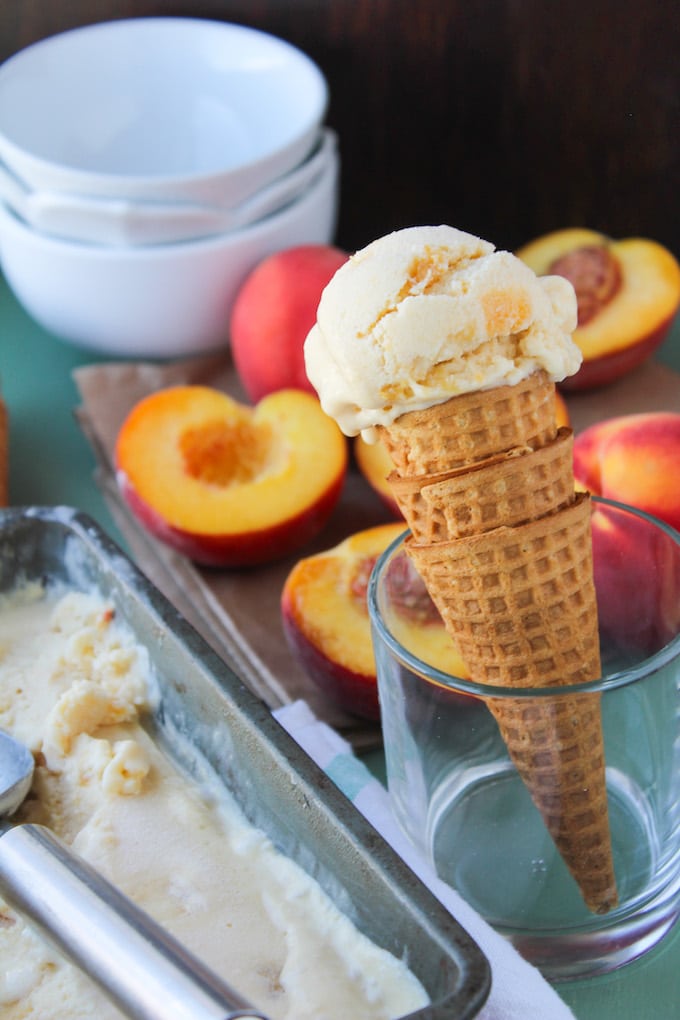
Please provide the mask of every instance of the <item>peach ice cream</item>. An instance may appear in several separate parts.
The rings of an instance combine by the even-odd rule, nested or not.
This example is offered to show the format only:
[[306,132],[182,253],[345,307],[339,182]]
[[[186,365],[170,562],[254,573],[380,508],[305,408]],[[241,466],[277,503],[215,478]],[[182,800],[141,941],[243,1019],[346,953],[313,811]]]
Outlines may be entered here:
[[[96,596],[71,593],[52,601],[35,589],[13,603],[0,603],[0,726],[30,746],[37,762],[34,784],[17,820],[44,823],[272,1020],[344,1020],[351,1016],[381,1020],[415,1011],[428,1000],[406,965],[367,940],[299,866],[278,852],[263,832],[251,826],[214,776],[201,784],[188,780],[154,742],[142,723],[155,697],[146,653],[116,621],[110,607]],[[88,979],[51,949],[45,941],[0,900],[0,1019],[113,1020],[122,1015]]]
[[571,338],[578,312],[572,284],[558,276],[538,278],[521,260],[468,233],[447,226],[413,227],[389,234],[356,253],[337,272],[322,293],[315,324],[305,342],[306,371],[326,411],[348,436],[362,433],[367,440],[376,439],[375,426],[388,426],[406,412],[428,408],[460,394],[516,383],[542,369],[556,382],[578,370],[582,356]]

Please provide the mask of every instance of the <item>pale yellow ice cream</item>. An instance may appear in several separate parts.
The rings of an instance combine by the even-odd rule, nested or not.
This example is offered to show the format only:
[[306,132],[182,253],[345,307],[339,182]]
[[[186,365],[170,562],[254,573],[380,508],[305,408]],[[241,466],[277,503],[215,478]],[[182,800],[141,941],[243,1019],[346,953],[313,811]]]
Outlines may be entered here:
[[361,432],[369,442],[375,440],[375,425],[388,425],[405,412],[427,408],[459,394],[516,383],[543,368],[555,383],[578,371],[582,353],[570,337],[577,323],[577,303],[572,285],[561,276],[537,277],[524,263],[509,252],[496,251],[490,243],[449,226],[425,226],[399,230],[373,242],[350,258],[336,273],[322,294],[315,324],[305,342],[306,372],[325,410],[348,436]]
[[[176,770],[139,724],[152,696],[147,658],[99,597],[70,593],[52,603],[36,588],[11,601],[0,600],[0,727],[27,743],[37,759],[36,779],[19,819],[45,823],[273,1020],[385,1020],[415,1011],[426,1003],[426,994],[405,965],[367,940],[298,866],[280,854],[262,832],[248,824],[235,803],[215,785],[198,786]],[[97,989],[0,900],[0,1020],[113,1020],[122,1016]]]

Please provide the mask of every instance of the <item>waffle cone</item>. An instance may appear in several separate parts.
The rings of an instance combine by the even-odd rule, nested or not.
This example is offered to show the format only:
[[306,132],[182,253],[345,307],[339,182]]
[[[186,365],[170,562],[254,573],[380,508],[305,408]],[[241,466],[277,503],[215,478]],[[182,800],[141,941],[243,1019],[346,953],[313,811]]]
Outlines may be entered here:
[[593,913],[605,913],[617,904],[617,896],[611,850],[606,787],[604,781],[604,756],[599,693],[535,698],[488,699],[487,704],[495,718],[509,754],[563,859],[580,888],[584,902]]
[[568,504],[574,497],[573,466],[573,432],[567,428],[561,428],[553,440],[533,450],[529,447],[515,448],[503,454],[440,475],[400,477],[395,471],[388,478],[394,496],[417,543],[428,544],[476,534],[504,525],[514,525],[546,515]]
[[434,475],[492,457],[515,448],[526,446],[536,448],[554,439],[556,433],[555,412],[555,386],[544,371],[539,371],[513,386],[505,386],[459,395],[424,410],[407,412],[399,417],[389,426],[379,427],[379,437],[400,476]]
[[[416,541],[424,544],[447,540],[450,537],[443,514],[432,510],[425,501],[422,490],[426,487],[445,483],[450,479],[456,479],[462,472],[466,473],[470,470],[466,467],[433,475],[417,476],[401,476],[395,470],[387,478],[393,496],[404,518]],[[489,464],[488,460],[480,463]]]
[[[507,688],[557,688],[598,678],[601,672],[590,532],[590,501],[587,493],[578,493],[567,506],[534,520],[444,542],[422,544],[409,537],[406,547],[475,681]],[[523,693],[521,698],[488,698],[510,755],[591,911],[606,912],[616,901],[605,784],[604,755],[598,694],[544,695],[534,698]]]

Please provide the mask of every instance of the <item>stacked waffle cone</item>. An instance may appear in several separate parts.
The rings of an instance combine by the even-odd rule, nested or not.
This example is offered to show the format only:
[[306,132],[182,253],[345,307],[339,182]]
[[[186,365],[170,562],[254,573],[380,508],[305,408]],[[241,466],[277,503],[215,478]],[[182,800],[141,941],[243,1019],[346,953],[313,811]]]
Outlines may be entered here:
[[[555,386],[543,371],[517,384],[460,396],[425,410],[406,413],[379,433],[395,467],[389,482],[411,531],[406,547],[475,681],[507,688],[557,688],[600,677],[599,645],[590,533],[590,503],[587,495],[574,493],[571,429],[555,427]],[[603,914],[617,903],[607,806],[599,694],[558,694],[487,699],[509,753],[590,911]]]

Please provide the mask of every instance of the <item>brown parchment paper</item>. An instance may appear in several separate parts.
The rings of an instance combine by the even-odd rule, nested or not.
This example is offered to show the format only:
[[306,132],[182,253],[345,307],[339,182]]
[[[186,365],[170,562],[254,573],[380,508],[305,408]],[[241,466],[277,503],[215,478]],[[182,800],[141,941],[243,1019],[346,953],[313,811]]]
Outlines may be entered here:
[[289,649],[282,629],[279,602],[285,578],[299,558],[335,545],[353,531],[392,519],[355,469],[350,470],[338,506],[321,536],[291,557],[266,566],[248,570],[218,570],[198,567],[153,538],[137,523],[119,497],[112,460],[117,433],[128,412],[138,400],[157,389],[176,384],[199,383],[217,387],[246,402],[229,357],[212,357],[166,364],[118,363],[88,366],[75,370],[74,377],[82,402],[76,416],[94,451],[97,462],[96,478],[122,536],[139,567],[145,573],[235,671],[272,709],[303,697],[318,717],[343,733],[358,750],[379,746],[379,726],[356,719],[330,703],[307,677]]
[[[199,383],[223,389],[238,399],[246,401],[228,354],[163,364],[115,363],[79,367],[73,374],[82,402],[77,411],[78,421],[93,448],[97,462],[97,481],[136,563],[253,691],[272,709],[303,697],[318,717],[343,733],[359,751],[380,744],[379,727],[356,719],[330,703],[307,678],[287,646],[281,623],[279,601],[285,577],[298,559],[333,546],[354,531],[393,519],[356,469],[351,468],[339,503],[328,525],[317,539],[288,559],[252,570],[219,570],[199,568],[154,539],[136,522],[120,499],[115,480],[112,458],[117,433],[127,413],[138,400],[155,390],[174,384]],[[611,386],[566,398],[576,432],[599,420],[615,415],[654,410],[680,411],[680,375],[656,362],[649,362],[639,370]]]

